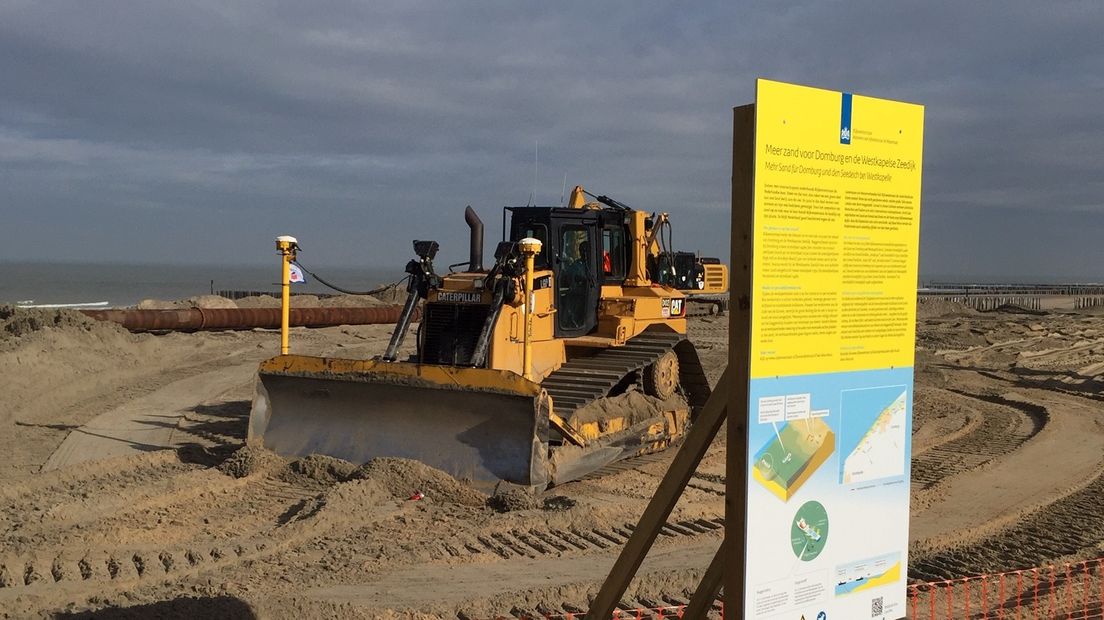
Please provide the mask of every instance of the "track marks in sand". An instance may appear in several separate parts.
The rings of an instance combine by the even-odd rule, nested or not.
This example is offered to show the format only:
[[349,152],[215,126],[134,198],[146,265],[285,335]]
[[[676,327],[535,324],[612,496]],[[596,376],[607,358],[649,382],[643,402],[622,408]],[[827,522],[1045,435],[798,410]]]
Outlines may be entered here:
[[[999,545],[1029,519],[1055,511],[1062,515],[1065,502],[1096,482],[1102,471],[1104,433],[1098,424],[1101,412],[1093,401],[1040,390],[1015,390],[992,398],[1003,405],[1022,407],[1034,417],[1042,416],[1038,408],[1045,408],[1046,417],[1041,429],[1017,449],[1000,457],[999,464],[978,468],[968,474],[950,477],[931,490],[930,501],[915,502],[910,529],[913,540],[911,552],[914,558],[933,557],[959,549]],[[1064,546],[1047,540],[1079,539],[1076,531],[1058,528],[1047,531],[1042,525],[1039,530],[1040,542],[1016,542],[1025,550],[1036,548],[1057,550]],[[1022,555],[1012,554],[998,566],[991,565],[979,555],[977,563],[964,573],[976,573],[995,568],[1012,569],[1021,567],[1019,561],[1033,555],[1023,550]],[[1080,515],[1089,531],[1104,527],[1099,517],[1103,510],[1098,509]]]
[[[199,469],[199,465],[183,462],[172,452],[145,455],[132,460],[109,460],[84,468],[54,472],[23,482],[14,484],[0,492],[0,548],[37,542],[39,532],[56,534],[56,527],[77,526],[124,509],[165,491],[161,488],[169,481]],[[103,496],[104,489],[111,489],[112,493]]]
[[[637,618],[639,613],[641,618],[680,618],[692,595],[691,587],[667,587],[647,594],[627,595],[617,605],[621,618]],[[589,603],[587,597],[581,596],[571,600],[563,600],[558,603],[546,603],[513,605],[508,612],[495,614],[495,618],[515,618],[519,620],[531,620],[548,617],[563,618],[570,615],[580,619],[584,617]],[[707,617],[711,620],[723,618],[723,597],[718,596],[707,612]],[[458,620],[476,620],[486,616],[478,612],[461,609],[457,614]],[[655,615],[657,610],[663,615]]]
[[224,365],[177,380],[149,393],[102,412],[68,434],[57,449],[42,466],[43,472],[114,456],[124,456],[149,451],[174,447],[174,435],[184,415],[204,405],[206,400],[213,398],[218,402],[220,396],[249,384],[256,371],[256,363],[248,359],[243,363],[239,361],[236,365]]
[[[559,528],[549,527],[517,528],[481,532],[455,538],[439,543],[444,552],[450,557],[464,557],[483,554],[493,555],[503,559],[557,556],[569,553],[611,549],[624,546],[636,525],[627,522],[619,525],[588,528],[579,525]],[[691,538],[699,535],[717,532],[723,529],[724,519],[720,517],[673,521],[666,523],[660,531],[660,536],[664,538]]]
[[1038,566],[1062,557],[1083,554],[1098,554],[1104,547],[1104,522],[1097,517],[1104,513],[1104,473],[1086,486],[1057,501],[1024,516],[1009,527],[992,535],[980,542],[927,555],[920,555],[910,558],[910,577],[931,580],[944,579],[982,572],[1010,570]]
[[996,395],[977,394],[956,390],[939,390],[942,397],[958,406],[958,415],[965,417],[965,423],[959,429],[945,434],[914,453],[912,468],[912,479],[914,486],[922,490],[931,488],[947,477],[970,471],[1013,452],[1043,429],[1049,418],[1044,407],[1023,402],[1010,400]]
[[[64,470],[40,487],[31,483],[5,499],[7,508],[39,492],[54,499],[53,507],[22,521],[5,523],[0,549],[0,603],[5,599],[4,589],[27,589],[42,596],[42,587],[64,598],[66,592],[79,592],[90,583],[102,583],[125,589],[152,580],[171,581],[276,553],[302,544],[326,531],[333,519],[319,519],[331,486],[322,484],[296,484],[262,474],[236,479],[209,468],[171,461],[171,452],[124,460],[130,466],[125,475],[100,468],[87,475]],[[88,513],[80,513],[81,498],[96,497]]]
[[[303,595],[310,599],[361,608],[366,615],[384,610],[418,610],[428,616],[452,617],[459,612],[473,618],[498,616],[512,608],[527,609],[542,600],[563,601],[569,605],[586,606],[589,592],[593,592],[607,575],[618,555],[618,548],[588,554],[583,561],[574,556],[529,558],[522,557],[490,563],[473,563],[457,565],[435,564],[404,567],[375,574],[363,581],[304,588]],[[717,550],[720,536],[691,538],[686,545],[655,547],[642,564],[633,587],[653,594],[668,591],[681,596],[683,587],[693,587]],[[628,597],[639,596],[634,591]]]

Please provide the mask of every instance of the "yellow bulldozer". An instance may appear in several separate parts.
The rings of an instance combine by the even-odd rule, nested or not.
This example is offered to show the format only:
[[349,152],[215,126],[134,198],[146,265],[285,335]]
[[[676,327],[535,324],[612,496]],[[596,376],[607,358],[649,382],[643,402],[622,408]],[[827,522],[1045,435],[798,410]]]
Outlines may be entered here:
[[[727,269],[717,261],[691,261],[701,269],[680,280],[678,255],[665,245],[671,226],[667,213],[647,214],[605,196],[594,196],[576,186],[567,207],[504,207],[502,236],[489,269],[483,266],[483,224],[470,206],[464,214],[471,231],[469,260],[464,271],[436,274],[433,263],[439,247],[435,241],[414,241],[415,259],[407,263],[408,297],[385,354],[370,360],[281,355],[261,363],[247,437],[283,455],[325,454],[360,463],[382,456],[416,459],[485,488],[501,481],[538,488],[573,480],[615,461],[665,448],[684,435],[711,392],[693,344],[686,337],[687,295],[673,285],[678,281],[701,293],[727,290]],[[423,304],[414,357],[398,359],[418,303]]]

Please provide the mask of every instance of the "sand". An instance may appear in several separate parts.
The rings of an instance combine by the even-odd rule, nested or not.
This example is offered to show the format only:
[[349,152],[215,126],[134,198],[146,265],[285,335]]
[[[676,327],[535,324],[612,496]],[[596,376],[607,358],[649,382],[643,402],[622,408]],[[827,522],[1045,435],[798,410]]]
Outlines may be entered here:
[[516,488],[500,488],[495,491],[493,495],[486,499],[486,505],[493,510],[500,513],[535,509],[541,505],[535,494],[526,489]]
[[126,332],[120,327],[114,326],[106,330],[97,325],[97,321],[91,319],[80,313],[67,310],[30,308],[18,308],[3,304],[0,308],[0,347],[11,348],[27,344],[20,338],[35,335],[40,332],[48,332],[52,330],[59,330],[73,332],[89,332],[122,334]]
[[160,310],[198,308],[209,309],[230,309],[238,307],[234,301],[217,295],[200,295],[181,300],[170,301],[155,299],[145,299],[139,302],[134,308],[138,309]]
[[[169,309],[208,308],[214,309],[227,308],[278,308],[281,304],[280,297],[269,295],[255,295],[234,300],[214,295],[200,295],[181,300],[144,299],[134,307],[138,309],[165,310]],[[405,300],[405,294],[396,300],[395,292],[391,289],[387,289],[375,295],[344,295],[322,296],[303,294],[296,294],[291,297],[291,308],[342,307],[373,307],[402,304]]]
[[275,453],[262,447],[251,445],[247,445],[238,449],[228,458],[218,465],[218,470],[235,478],[242,478],[253,475],[274,471],[285,466],[285,460]]
[[[255,364],[276,353],[277,337],[270,331],[151,335],[134,335],[62,310],[20,315],[0,309],[0,361],[6,372],[0,418],[0,575],[0,618],[109,612],[113,617],[436,617],[471,618],[584,610],[671,458],[665,453],[533,496],[503,489],[491,499],[444,473],[405,459],[377,459],[364,465],[315,456],[290,461],[243,444]],[[1099,398],[1104,377],[1104,317],[1097,313],[1030,314],[1011,311],[983,313],[943,304],[920,309],[917,342],[911,578],[936,579],[1104,555],[1104,416]],[[624,602],[632,607],[685,602],[723,536],[724,433],[710,449]],[[367,358],[384,350],[390,325],[292,330],[292,347],[298,352]],[[693,318],[690,331],[711,381],[717,380],[728,352],[725,317]],[[104,455],[116,456],[41,470],[63,454]],[[140,425],[106,424],[120,418]]]
[[441,503],[452,503],[470,506],[483,506],[487,499],[485,495],[465,485],[448,474],[417,461],[401,458],[377,458],[370,461],[352,474],[352,478],[377,481],[396,499],[407,500],[419,493],[426,498]]

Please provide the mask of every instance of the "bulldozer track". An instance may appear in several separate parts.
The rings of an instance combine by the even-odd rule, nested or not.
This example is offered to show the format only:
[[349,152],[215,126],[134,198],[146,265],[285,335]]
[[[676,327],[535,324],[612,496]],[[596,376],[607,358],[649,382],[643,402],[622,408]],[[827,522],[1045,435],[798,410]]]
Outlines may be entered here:
[[[627,522],[623,524],[598,528],[587,528],[579,525],[560,528],[518,528],[458,537],[441,543],[442,555],[461,557],[489,554],[503,559],[520,558],[539,558],[543,556],[556,556],[569,553],[617,548],[625,544],[636,526],[632,523]],[[688,538],[710,533],[721,533],[724,525],[724,517],[714,517],[669,521],[660,529],[661,538]]]
[[624,346],[605,349],[592,356],[576,358],[566,363],[548,376],[542,384],[552,398],[555,413],[568,420],[574,412],[590,403],[609,395],[612,390],[626,381],[629,377],[655,362],[668,351],[674,351],[678,357],[680,386],[686,395],[694,417],[704,407],[711,390],[694,346],[684,334],[654,330],[648,330],[628,340]]
[[673,458],[673,450],[664,450],[666,451],[657,452],[629,458],[614,462],[600,468],[582,477],[581,480],[590,480],[602,478],[627,471],[634,470],[649,464],[659,462]]
[[[629,471],[638,471],[643,467],[650,464],[672,459],[674,455],[672,450],[658,452],[625,459],[609,464],[586,475],[581,480],[595,480]],[[725,477],[721,475],[695,472],[686,486],[692,489],[720,497],[725,497]]]

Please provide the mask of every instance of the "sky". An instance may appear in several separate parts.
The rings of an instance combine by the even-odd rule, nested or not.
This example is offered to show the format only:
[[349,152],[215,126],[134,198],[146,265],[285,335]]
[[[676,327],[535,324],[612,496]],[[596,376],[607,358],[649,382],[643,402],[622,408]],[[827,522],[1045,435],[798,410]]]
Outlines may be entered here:
[[422,2],[417,0],[357,2],[152,2],[4,0],[0,5],[0,209],[6,233],[0,261],[263,264],[273,261],[275,235],[298,236],[304,264],[379,267],[405,264],[414,238],[436,238],[449,263],[466,258],[465,205],[472,205],[488,225],[488,253],[500,230],[502,205],[559,204],[565,180],[645,210],[671,212],[676,247],[725,257],[728,249],[732,107],[752,102],[757,76],[926,105],[920,275],[929,277],[1104,280],[1104,4],[1097,2]]

